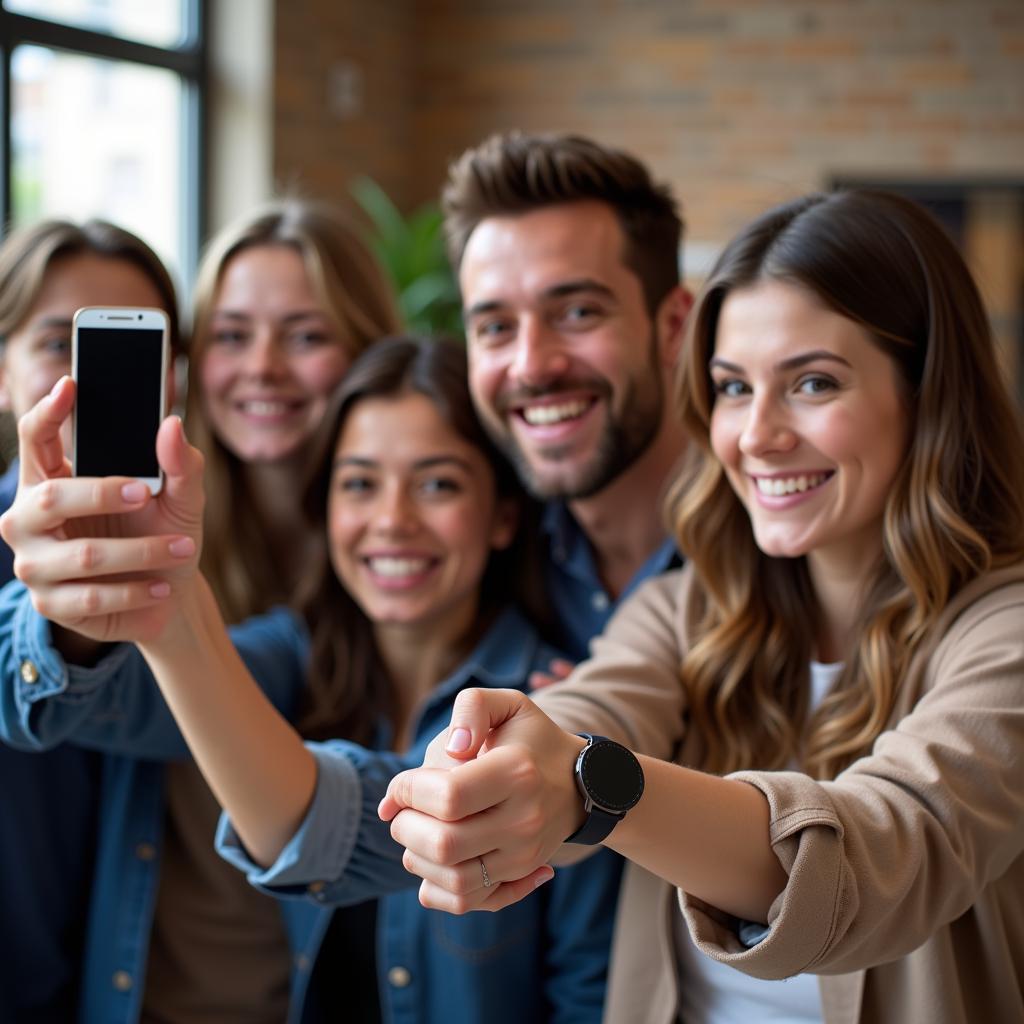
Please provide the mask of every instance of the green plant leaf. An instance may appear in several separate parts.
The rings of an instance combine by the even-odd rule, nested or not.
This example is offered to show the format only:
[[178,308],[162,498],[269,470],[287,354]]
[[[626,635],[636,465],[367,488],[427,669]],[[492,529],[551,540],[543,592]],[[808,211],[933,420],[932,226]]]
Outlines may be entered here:
[[372,222],[373,230],[370,241],[377,255],[399,285],[409,279],[408,258],[410,247],[409,228],[400,211],[379,185],[367,176],[355,180],[351,186],[353,196]]
[[441,333],[457,337],[462,335],[461,304],[457,284],[448,262],[443,238],[443,215],[437,202],[424,203],[406,218],[379,185],[368,177],[361,177],[351,184],[352,195],[371,221],[370,244],[393,281],[405,321],[410,329],[424,333]]
[[452,303],[456,298],[452,282],[449,275],[436,271],[418,277],[403,290],[400,297],[402,307],[408,318],[419,317],[432,308],[443,303]]
[[351,184],[351,191],[355,199],[370,218],[376,230],[378,237],[398,241],[404,238],[407,231],[405,221],[401,213],[380,186],[370,178],[365,176],[357,179]]

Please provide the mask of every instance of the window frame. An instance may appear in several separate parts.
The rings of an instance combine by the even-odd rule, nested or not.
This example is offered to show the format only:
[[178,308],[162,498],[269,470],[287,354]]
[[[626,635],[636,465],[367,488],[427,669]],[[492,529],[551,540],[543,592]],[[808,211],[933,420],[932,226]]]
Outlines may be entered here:
[[80,56],[123,61],[171,71],[180,77],[184,99],[182,112],[181,197],[185,216],[182,231],[182,277],[188,281],[197,264],[201,242],[205,235],[208,213],[207,170],[208,94],[208,5],[205,0],[187,0],[185,36],[179,46],[166,48],[118,37],[97,31],[11,12],[0,4],[0,221],[5,227],[12,221],[11,60],[14,49],[20,44],[36,45]]

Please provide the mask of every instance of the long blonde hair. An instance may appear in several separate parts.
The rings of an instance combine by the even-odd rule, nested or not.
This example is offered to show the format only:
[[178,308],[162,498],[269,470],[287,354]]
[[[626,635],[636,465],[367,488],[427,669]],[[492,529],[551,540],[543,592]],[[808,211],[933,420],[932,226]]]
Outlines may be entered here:
[[228,262],[243,250],[263,245],[284,245],[294,248],[301,256],[313,288],[349,342],[353,359],[371,343],[400,329],[400,320],[392,287],[379,264],[352,224],[332,206],[310,200],[290,198],[273,201],[221,231],[208,245],[197,273],[186,414],[190,436],[206,456],[207,507],[202,566],[227,620],[236,621],[265,610],[270,604],[291,599],[290,582],[295,576],[295,565],[279,565],[274,546],[268,542],[268,528],[247,496],[241,461],[213,435],[203,408],[198,375],[206,346],[217,290]]
[[[892,194],[867,189],[806,197],[768,212],[743,231],[721,254],[692,316],[688,348],[680,367],[678,395],[685,424],[693,441],[689,463],[669,495],[668,510],[680,547],[697,571],[695,635],[681,668],[693,721],[706,746],[706,769],[724,772],[750,767],[781,768],[795,759],[813,776],[829,779],[867,750],[886,725],[908,663],[950,600],[971,578],[1024,557],[1024,442],[1020,422],[997,365],[990,328],[976,287],[960,255],[939,224],[917,204]],[[862,326],[897,365],[905,391],[911,428],[909,447],[884,509],[883,550],[863,599],[855,647],[835,687],[811,716],[807,706],[807,675],[820,615],[804,559],[771,558],[756,547],[747,514],[710,449],[710,421],[714,397],[708,370],[721,308],[728,293],[766,279],[787,281],[813,291],[826,306]]]

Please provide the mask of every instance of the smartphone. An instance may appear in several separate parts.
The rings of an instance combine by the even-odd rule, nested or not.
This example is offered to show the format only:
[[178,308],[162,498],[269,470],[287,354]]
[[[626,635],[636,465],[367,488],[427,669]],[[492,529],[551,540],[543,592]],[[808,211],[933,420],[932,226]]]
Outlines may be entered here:
[[87,307],[74,313],[72,333],[72,373],[78,387],[73,413],[73,471],[76,476],[128,476],[140,479],[154,495],[162,489],[162,476],[155,450],[156,433],[166,411],[166,389],[169,348],[168,316],[163,310],[149,308]]

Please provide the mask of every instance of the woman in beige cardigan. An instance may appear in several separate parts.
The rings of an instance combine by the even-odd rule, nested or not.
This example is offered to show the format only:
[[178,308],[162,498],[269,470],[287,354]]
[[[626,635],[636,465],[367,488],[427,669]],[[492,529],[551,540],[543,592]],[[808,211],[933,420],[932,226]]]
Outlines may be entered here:
[[[977,1022],[1024,1019],[1024,437],[999,371],[980,297],[961,258],[938,224],[914,203],[880,192],[856,191],[799,199],[762,216],[726,247],[695,311],[678,389],[683,417],[695,443],[668,506],[687,569],[653,581],[622,609],[571,679],[530,701],[509,693],[465,691],[425,767],[396,777],[381,808],[429,905],[457,912],[505,907],[552,875],[547,862],[580,854],[565,838],[605,817],[604,843],[633,862],[622,896],[606,1019],[613,1022],[773,1020]],[[595,740],[611,769],[574,778],[584,730],[627,745],[640,759]],[[645,788],[622,780],[641,767]]]

